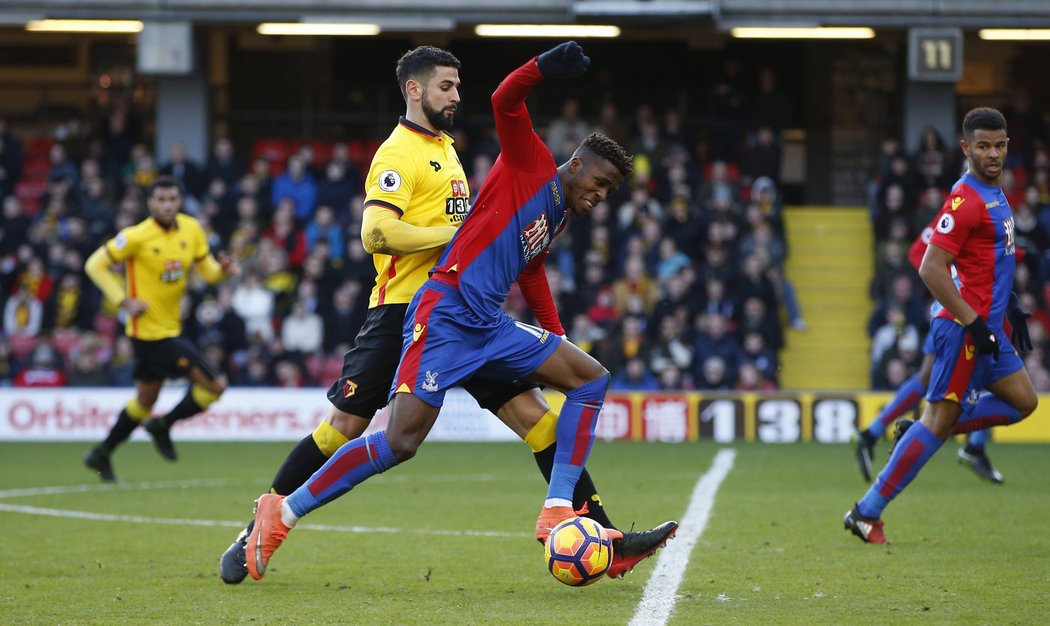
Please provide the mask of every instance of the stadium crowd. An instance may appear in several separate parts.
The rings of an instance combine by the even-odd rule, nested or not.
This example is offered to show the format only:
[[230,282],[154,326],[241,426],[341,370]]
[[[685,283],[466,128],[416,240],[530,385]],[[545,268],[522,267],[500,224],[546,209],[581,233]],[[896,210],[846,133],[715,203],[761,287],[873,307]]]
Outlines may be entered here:
[[[897,137],[884,140],[879,148],[869,188],[869,204],[876,241],[876,268],[870,291],[875,307],[868,323],[868,332],[872,339],[872,388],[892,391],[916,372],[923,359],[922,344],[929,327],[931,298],[908,255],[910,248],[937,215],[951,187],[964,170],[965,162],[956,136],[951,143],[946,142],[935,129],[924,129],[916,151],[908,154]],[[1003,177],[1003,189],[1013,211],[1015,243],[1019,254],[1014,286],[1023,310],[1033,314],[1028,324],[1035,349],[1023,358],[1037,391],[1050,391],[1050,314],[1046,309],[1050,288],[1045,279],[1050,276],[1050,119],[1003,107],[1009,126],[1010,145]]]
[[[185,210],[202,220],[214,249],[239,257],[243,276],[214,287],[194,283],[184,304],[184,331],[241,386],[327,385],[338,376],[342,357],[363,322],[375,268],[360,242],[362,186],[373,144],[265,138],[243,147],[218,138],[205,162],[196,164],[178,144],[163,162],[155,162],[145,125],[127,105],[115,99],[90,123],[78,117],[42,137],[18,137],[0,117],[0,305],[4,312],[0,357],[0,384],[22,386],[131,386],[132,352],[113,303],[107,303],[82,271],[85,258],[120,229],[146,218],[143,190],[160,174],[174,175],[185,188]],[[763,70],[745,98],[742,83],[729,75],[714,88],[704,114],[710,125],[700,142],[675,109],[658,112],[647,104],[624,116],[608,101],[588,119],[575,99],[566,99],[560,113],[545,119],[545,136],[559,163],[570,156],[560,147],[577,145],[590,131],[601,130],[625,145],[636,158],[634,178],[588,216],[573,221],[548,260],[549,281],[570,339],[611,369],[616,389],[774,389],[778,383],[778,353],[784,344],[784,324],[806,327],[782,265],[787,255],[777,183],[781,155],[777,137],[789,114],[771,72]],[[454,131],[473,194],[478,191],[498,151],[489,128]],[[532,319],[522,297],[514,290],[505,306],[516,318]]]

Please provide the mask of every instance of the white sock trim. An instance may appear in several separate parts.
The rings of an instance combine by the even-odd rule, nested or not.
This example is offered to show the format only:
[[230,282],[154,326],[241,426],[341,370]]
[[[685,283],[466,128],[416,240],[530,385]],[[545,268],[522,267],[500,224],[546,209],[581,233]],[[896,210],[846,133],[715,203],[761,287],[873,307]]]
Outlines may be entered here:
[[292,511],[289,506],[286,498],[281,502],[280,513],[282,521],[287,527],[292,528],[294,527],[299,519]]
[[570,500],[559,498],[547,498],[544,503],[544,508],[559,507],[563,506],[572,507],[572,503]]

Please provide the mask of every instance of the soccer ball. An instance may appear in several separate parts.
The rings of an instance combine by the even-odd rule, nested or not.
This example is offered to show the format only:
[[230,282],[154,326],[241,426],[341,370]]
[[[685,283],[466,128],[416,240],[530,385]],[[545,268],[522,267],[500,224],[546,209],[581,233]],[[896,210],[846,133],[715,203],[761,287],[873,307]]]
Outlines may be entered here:
[[586,586],[597,582],[607,571],[612,561],[612,543],[607,531],[593,519],[582,517],[574,517],[559,523],[551,532],[545,546],[545,558],[548,569],[558,581],[571,586]]

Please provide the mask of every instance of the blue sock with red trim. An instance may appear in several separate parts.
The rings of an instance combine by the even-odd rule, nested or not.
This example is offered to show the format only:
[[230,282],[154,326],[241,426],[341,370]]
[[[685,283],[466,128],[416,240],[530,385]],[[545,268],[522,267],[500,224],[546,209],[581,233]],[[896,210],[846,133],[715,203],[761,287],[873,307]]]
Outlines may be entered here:
[[919,375],[915,374],[904,382],[898,389],[894,397],[889,404],[884,407],[877,416],[874,422],[867,427],[864,432],[868,434],[872,441],[882,437],[887,427],[899,417],[915,407],[926,392],[926,387],[919,381]]
[[921,421],[916,421],[896,444],[889,461],[865,495],[857,504],[858,512],[863,516],[869,518],[880,518],[884,509],[916,476],[922,468],[943,444]]
[[305,483],[288,496],[286,501],[294,514],[300,517],[349,491],[355,486],[372,476],[385,471],[398,464],[383,431],[379,431],[350,441],[340,447],[326,463]]
[[566,500],[571,504],[576,483],[579,479],[593,443],[596,421],[601,410],[610,380],[610,374],[586,383],[567,393],[565,402],[559,414],[556,429],[556,450],[547,495],[547,500],[555,499]]
[[994,394],[988,393],[980,397],[972,410],[960,416],[953,430],[953,434],[965,434],[995,426],[1009,425],[1021,421],[1022,418],[1018,410]]

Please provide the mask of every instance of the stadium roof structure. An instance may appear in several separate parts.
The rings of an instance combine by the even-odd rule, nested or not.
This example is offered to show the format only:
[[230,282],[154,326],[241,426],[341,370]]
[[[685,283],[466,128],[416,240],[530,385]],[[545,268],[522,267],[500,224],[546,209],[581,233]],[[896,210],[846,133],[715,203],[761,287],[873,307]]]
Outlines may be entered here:
[[43,18],[94,19],[236,23],[315,21],[327,20],[344,21],[366,18],[387,30],[446,30],[483,23],[592,23],[598,21],[620,25],[643,21],[690,23],[724,31],[736,26],[865,26],[892,29],[904,29],[916,26],[947,26],[967,28],[1031,28],[1050,27],[1050,3],[1045,0],[801,0],[531,0],[525,4],[519,0],[311,0],[234,0],[218,2],[211,0],[0,0],[0,25],[12,26]]

